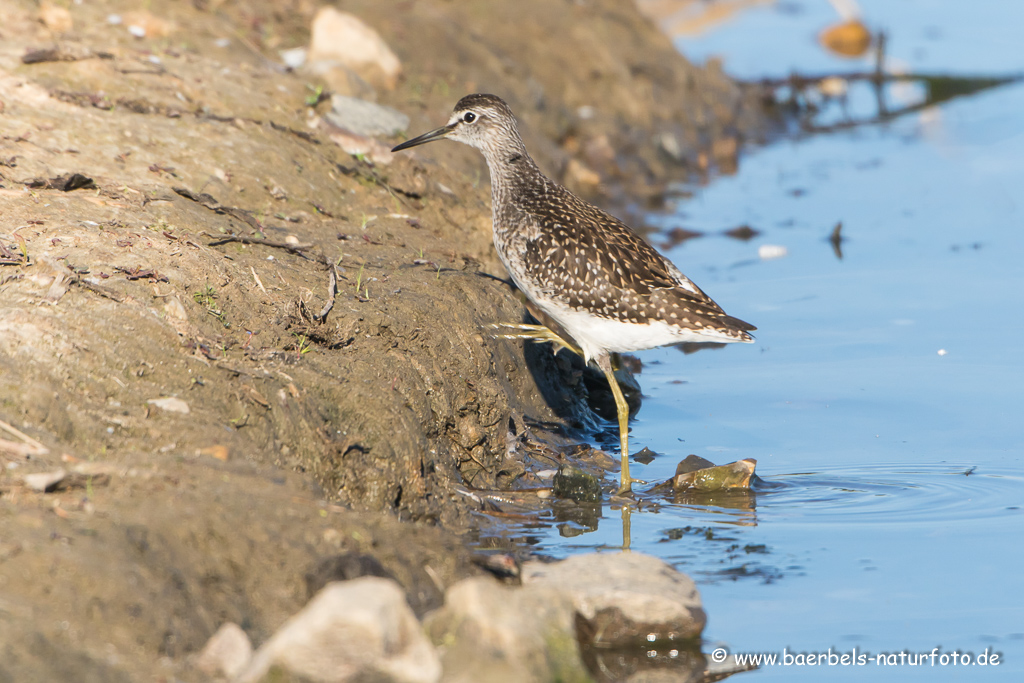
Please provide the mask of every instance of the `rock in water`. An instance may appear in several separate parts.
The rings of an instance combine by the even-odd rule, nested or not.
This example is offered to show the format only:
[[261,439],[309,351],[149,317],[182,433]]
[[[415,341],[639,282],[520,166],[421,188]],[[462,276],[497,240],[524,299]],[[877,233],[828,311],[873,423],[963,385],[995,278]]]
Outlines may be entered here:
[[346,681],[363,680],[398,683],[433,683],[439,680],[441,672],[440,659],[423,632],[399,585],[392,580],[375,577],[364,577],[350,581],[330,583],[301,610],[286,622],[257,652],[243,674],[237,679],[238,683],[257,683],[275,668],[295,678],[322,683],[341,683]]
[[608,647],[630,646],[691,640],[699,637],[707,620],[694,581],[660,559],[639,553],[603,553],[576,556],[557,563],[528,562],[522,567],[523,586],[549,586],[571,597],[581,620],[577,622],[581,640]]
[[601,501],[602,493],[600,482],[594,475],[588,474],[573,466],[560,467],[553,480],[553,492],[557,497],[570,499],[576,502],[596,503]]
[[676,475],[672,480],[673,488],[677,491],[702,491],[706,492],[739,489],[750,489],[751,479],[754,473],[757,461],[753,459],[745,459],[724,465],[707,467],[700,469],[680,472],[686,462],[681,463]]

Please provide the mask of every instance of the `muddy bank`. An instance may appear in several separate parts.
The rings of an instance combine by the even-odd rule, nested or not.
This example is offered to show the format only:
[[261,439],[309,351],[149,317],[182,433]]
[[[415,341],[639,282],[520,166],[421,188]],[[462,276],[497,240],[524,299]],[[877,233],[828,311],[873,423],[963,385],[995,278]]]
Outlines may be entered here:
[[[283,70],[277,50],[306,44],[316,5],[309,2],[171,2],[146,12],[132,3],[98,2],[69,6],[69,24],[41,23],[39,6],[26,0],[4,4],[0,61],[0,420],[4,421],[0,499],[0,673],[16,680],[131,680],[167,674],[189,679],[188,659],[223,621],[237,621],[257,643],[307,599],[303,575],[321,558],[347,549],[373,553],[403,584],[418,611],[435,607],[446,584],[474,572],[458,535],[477,524],[482,506],[464,491],[512,487],[527,471],[515,437],[530,425],[571,426],[589,422],[586,384],[567,360],[482,334],[484,323],[523,319],[523,308],[491,250],[486,169],[472,151],[450,143],[382,166],[344,152],[316,121],[331,108],[316,77]],[[689,66],[654,28],[623,4],[437,2],[343,4],[376,29],[399,56],[404,72],[393,90],[377,86],[360,93],[410,115],[412,134],[436,126],[466,91],[496,91],[520,114],[527,143],[543,167],[600,202],[653,194],[667,178],[728,162],[743,139],[757,133],[758,112],[750,99],[719,73]],[[44,494],[26,485],[22,475],[62,469],[81,474],[69,487]],[[54,59],[22,61],[26,52],[46,48]],[[332,271],[338,286],[325,321],[318,318],[329,300]]]

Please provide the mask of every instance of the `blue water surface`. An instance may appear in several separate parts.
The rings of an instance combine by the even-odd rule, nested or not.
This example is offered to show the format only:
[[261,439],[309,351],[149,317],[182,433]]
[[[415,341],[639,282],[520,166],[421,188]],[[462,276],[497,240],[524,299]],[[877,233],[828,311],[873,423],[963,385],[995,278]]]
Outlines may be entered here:
[[[632,451],[646,446],[660,455],[647,466],[636,464],[634,475],[653,481],[670,478],[678,461],[691,452],[719,463],[754,457],[759,475],[775,488],[741,499],[667,504],[631,515],[631,548],[660,556],[696,578],[710,618],[705,638],[734,652],[921,651],[999,652],[999,666],[767,667],[742,677],[762,681],[837,679],[1024,681],[1024,305],[1024,84],[1010,84],[880,124],[780,141],[743,155],[737,174],[685,189],[693,193],[674,213],[649,217],[664,233],[651,236],[657,244],[676,226],[704,233],[664,252],[731,314],[757,325],[757,343],[685,355],[673,347],[641,353],[644,405],[632,425]],[[1024,24],[1024,2],[862,1],[865,23],[889,31],[889,55],[915,70],[963,74],[1024,73],[1019,30]],[[815,45],[815,32],[836,18],[828,3],[805,1],[756,7],[702,37],[678,40],[681,51],[697,61],[721,54],[727,71],[746,79],[871,68],[826,54]],[[605,508],[598,530],[565,539],[554,529],[540,532],[538,550],[556,556],[622,545],[622,526],[616,510]],[[745,243],[721,233],[745,224],[761,233]],[[842,222],[842,259],[835,255],[827,237]],[[761,247],[785,247],[785,257],[759,257]]]

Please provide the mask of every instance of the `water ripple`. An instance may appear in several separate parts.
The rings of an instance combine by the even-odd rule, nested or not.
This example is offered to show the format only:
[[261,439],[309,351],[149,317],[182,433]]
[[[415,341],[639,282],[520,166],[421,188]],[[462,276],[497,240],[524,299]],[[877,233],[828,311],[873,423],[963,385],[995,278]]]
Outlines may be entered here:
[[927,523],[975,520],[1024,515],[1024,478],[1018,473],[977,469],[969,465],[886,464],[860,465],[856,467],[819,468],[815,471],[766,477],[767,489],[758,494],[758,515],[762,523],[783,521],[788,518],[801,522],[818,523],[854,522],[861,523]]

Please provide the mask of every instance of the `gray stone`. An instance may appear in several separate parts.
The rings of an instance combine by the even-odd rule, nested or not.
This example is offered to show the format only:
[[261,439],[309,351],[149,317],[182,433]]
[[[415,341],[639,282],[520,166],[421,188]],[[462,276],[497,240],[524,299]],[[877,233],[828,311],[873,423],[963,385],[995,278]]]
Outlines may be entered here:
[[364,577],[350,581],[330,583],[299,612],[287,621],[256,653],[251,663],[238,679],[238,683],[254,683],[276,675],[285,675],[317,683],[337,683],[360,680],[400,683],[433,683],[440,679],[441,667],[438,655],[424,634],[399,585],[392,580],[376,577]]
[[323,116],[332,124],[357,134],[367,136],[391,136],[405,131],[409,124],[409,117],[395,109],[364,100],[342,95],[334,95],[331,100],[332,110]]
[[581,619],[577,624],[581,641],[601,646],[635,646],[691,640],[699,637],[706,622],[699,595],[692,580],[658,558],[638,553],[625,552],[579,555],[557,563],[528,562],[522,567],[523,586],[547,586],[570,596]]
[[233,678],[241,673],[252,659],[253,649],[247,634],[236,624],[229,621],[221,626],[215,634],[211,637],[197,657],[195,665],[198,670],[210,676],[218,676],[228,678]]
[[551,681],[591,681],[582,659],[575,634],[573,603],[567,595],[545,586],[509,587],[490,577],[481,576],[463,580],[447,590],[444,607],[427,616],[426,627],[434,642],[442,646],[442,657],[445,683],[469,683]]

